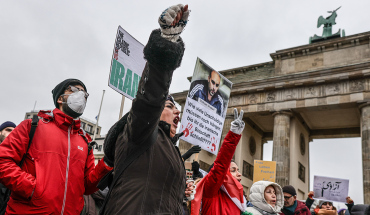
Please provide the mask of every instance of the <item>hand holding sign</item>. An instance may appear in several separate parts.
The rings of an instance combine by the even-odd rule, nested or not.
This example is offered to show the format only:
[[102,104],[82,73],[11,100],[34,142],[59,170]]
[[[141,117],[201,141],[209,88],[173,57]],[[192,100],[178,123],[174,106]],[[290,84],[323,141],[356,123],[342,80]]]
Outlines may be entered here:
[[236,134],[238,134],[240,135],[244,129],[245,125],[244,121],[243,120],[244,111],[242,109],[241,111],[239,116],[238,117],[238,112],[236,108],[234,108],[234,121],[231,122],[231,126],[230,131],[231,131]]

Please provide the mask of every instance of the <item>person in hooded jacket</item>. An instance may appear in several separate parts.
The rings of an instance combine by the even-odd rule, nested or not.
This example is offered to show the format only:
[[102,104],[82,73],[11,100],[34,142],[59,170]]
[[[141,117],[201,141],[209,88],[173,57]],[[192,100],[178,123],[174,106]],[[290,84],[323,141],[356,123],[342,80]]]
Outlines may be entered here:
[[276,215],[280,213],[282,208],[284,204],[283,198],[284,198],[283,192],[280,186],[276,183],[268,181],[257,181],[251,186],[249,198],[251,203],[254,207],[247,207],[246,211],[254,215]]
[[245,124],[243,121],[243,110],[241,110],[239,117],[238,114],[237,109],[234,109],[234,121],[232,121],[230,130],[225,137],[222,145],[214,163],[209,172],[197,185],[195,198],[191,203],[191,215],[198,215],[200,211],[202,215],[222,215],[226,214],[231,215],[239,215],[246,210],[246,200],[243,194],[243,187],[240,183],[241,177],[238,166],[232,160],[233,155],[241,137],[241,134],[244,129]]
[[40,119],[24,163],[21,169],[18,165],[25,154],[29,144],[29,134],[31,127],[31,119],[24,120],[13,130],[0,146],[0,182],[13,192],[8,202],[5,214],[80,214],[84,204],[83,194],[89,195],[98,190],[97,185],[100,179],[112,169],[104,161],[104,157],[95,167],[93,151],[89,150],[90,136],[80,128],[81,122],[79,118],[83,112],[89,95],[84,84],[79,79],[67,79],[57,85],[52,92],[56,108],[52,111],[40,111],[38,115]]

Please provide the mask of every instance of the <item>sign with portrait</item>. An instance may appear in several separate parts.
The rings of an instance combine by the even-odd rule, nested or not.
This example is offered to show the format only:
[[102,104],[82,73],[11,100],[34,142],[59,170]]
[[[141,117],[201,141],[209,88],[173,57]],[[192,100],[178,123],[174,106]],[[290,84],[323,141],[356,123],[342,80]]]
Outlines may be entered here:
[[197,59],[190,88],[182,115],[181,126],[180,130],[184,132],[184,134],[181,139],[194,145],[200,145],[202,149],[216,155],[217,154],[220,140],[229,100],[232,87],[232,83],[217,71],[213,69],[200,59],[198,57]]
[[274,161],[268,161],[258,160],[254,160],[254,168],[253,179],[253,183],[263,180],[264,181],[268,181],[275,182],[276,174],[276,162]]
[[143,53],[144,45],[139,42],[134,38],[119,25],[117,32],[111,63],[111,67],[109,79],[108,83],[109,87],[110,87],[131,100],[135,98],[138,89],[138,85],[144,68],[146,63]]
[[349,180],[345,179],[336,178],[321,176],[316,176],[315,174],[314,178],[314,182],[313,186],[314,196],[315,199],[324,200],[329,200],[339,202],[346,203],[346,197],[348,196],[349,186]]

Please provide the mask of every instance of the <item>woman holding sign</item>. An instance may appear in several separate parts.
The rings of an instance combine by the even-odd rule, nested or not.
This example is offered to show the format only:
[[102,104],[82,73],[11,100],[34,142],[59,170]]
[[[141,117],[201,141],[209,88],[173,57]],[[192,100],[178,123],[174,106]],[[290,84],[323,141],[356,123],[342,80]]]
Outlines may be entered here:
[[245,124],[242,120],[244,111],[242,109],[239,116],[238,115],[237,109],[234,109],[234,116],[235,120],[231,123],[231,127],[225,138],[223,143],[211,170],[209,172],[197,185],[195,198],[191,203],[191,215],[198,215],[201,209],[203,215],[222,215],[226,214],[231,215],[239,215],[247,209],[246,200],[243,194],[243,187],[240,183],[241,177],[238,167],[235,162],[232,162],[232,158],[244,128]]

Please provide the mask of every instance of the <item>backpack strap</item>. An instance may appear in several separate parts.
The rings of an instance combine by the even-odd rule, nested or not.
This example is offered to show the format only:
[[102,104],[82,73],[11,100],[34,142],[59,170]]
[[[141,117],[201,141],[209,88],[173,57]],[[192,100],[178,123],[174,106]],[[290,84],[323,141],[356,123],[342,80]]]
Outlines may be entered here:
[[29,133],[29,142],[28,147],[26,151],[26,152],[22,158],[22,160],[20,162],[19,167],[23,167],[22,166],[25,160],[27,154],[31,145],[36,129],[38,125],[39,119],[37,115],[33,115],[32,121],[31,124],[31,129]]
[[[114,167],[116,171],[114,173],[112,182],[109,190],[101,208],[100,207],[99,215],[105,214],[104,213],[105,207],[109,199],[111,193],[115,185],[115,184],[120,177],[128,166],[135,160],[152,146],[157,139],[158,133],[158,128],[157,126],[149,138],[142,144],[138,145],[136,149],[123,161],[122,165],[118,167]],[[111,173],[112,172],[108,173],[111,174]]]
[[87,144],[88,148],[88,154],[87,154],[88,156],[90,152],[93,148],[93,146],[97,144],[95,141],[93,141],[89,142],[86,136],[85,137],[86,133],[83,129],[81,129],[83,133],[83,134],[84,135],[80,134],[80,137],[81,135]]

